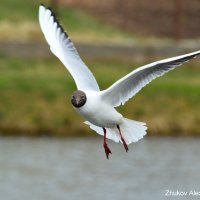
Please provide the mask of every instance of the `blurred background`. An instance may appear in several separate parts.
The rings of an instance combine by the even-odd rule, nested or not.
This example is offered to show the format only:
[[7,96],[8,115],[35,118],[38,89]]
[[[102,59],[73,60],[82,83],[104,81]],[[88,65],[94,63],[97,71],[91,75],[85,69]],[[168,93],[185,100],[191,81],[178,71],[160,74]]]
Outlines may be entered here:
[[153,61],[191,52],[200,49],[200,0],[167,0],[155,0],[152,6],[152,1],[120,0],[46,0],[42,1],[10,0],[1,0],[0,13],[0,136],[0,195],[4,200],[19,199],[134,199],[164,199],[166,190],[200,191],[200,176],[198,170],[200,166],[199,156],[200,150],[199,142],[200,130],[200,59],[196,58],[164,76],[155,80],[132,99],[124,106],[117,109],[126,117],[147,123],[148,129],[148,134],[143,141],[130,146],[130,151],[127,155],[121,145],[109,141],[113,154],[108,162],[105,158],[101,138],[83,123],[84,119],[77,114],[72,107],[70,100],[71,94],[76,88],[73,80],[60,61],[52,55],[40,29],[38,22],[38,8],[41,3],[52,7],[61,23],[70,36],[84,61],[95,75],[101,89],[105,89],[117,80],[136,68]]

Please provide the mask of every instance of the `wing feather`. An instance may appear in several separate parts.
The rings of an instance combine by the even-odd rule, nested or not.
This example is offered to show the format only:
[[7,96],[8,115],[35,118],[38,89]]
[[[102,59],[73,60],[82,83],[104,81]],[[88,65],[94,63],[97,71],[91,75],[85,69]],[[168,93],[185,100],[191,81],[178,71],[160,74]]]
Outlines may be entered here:
[[138,93],[141,89],[149,83],[156,78],[161,76],[177,67],[195,57],[199,55],[200,55],[200,51],[196,51],[196,52],[191,53],[171,58],[166,59],[148,64],[133,71],[127,75],[116,82],[107,89],[101,92],[101,96],[103,100],[104,101],[111,105],[115,107],[122,105],[132,97]]
[[51,10],[50,8],[46,8],[42,5],[40,5],[39,10],[39,21],[41,29],[44,35],[46,40],[50,46],[50,49],[54,55],[58,57],[59,59],[64,65],[68,70],[74,79],[78,89],[83,90],[90,90],[99,91],[99,87],[92,73],[91,72],[81,59],[77,51],[69,37],[62,27],[59,23],[54,14]]

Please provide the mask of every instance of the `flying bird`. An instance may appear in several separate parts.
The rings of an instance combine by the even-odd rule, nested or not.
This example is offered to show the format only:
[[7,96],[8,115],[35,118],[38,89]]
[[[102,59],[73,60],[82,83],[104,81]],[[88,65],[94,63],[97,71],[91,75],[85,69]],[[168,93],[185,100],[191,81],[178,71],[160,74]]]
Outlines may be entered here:
[[55,15],[51,9],[47,8],[43,5],[40,5],[39,10],[39,20],[40,26],[46,40],[49,45],[52,52],[64,65],[73,77],[77,87],[76,91],[72,93],[71,102],[76,111],[88,121],[84,122],[99,134],[104,136],[103,145],[107,159],[111,151],[107,144],[106,139],[110,139],[116,142],[121,142],[123,145],[126,151],[128,151],[128,145],[141,139],[146,135],[146,123],[128,119],[122,116],[115,108],[122,105],[132,97],[136,95],[141,89],[157,77],[161,76],[200,54],[200,51],[198,51],[187,54],[166,59],[151,63],[134,70],[122,78],[117,81],[107,89],[100,91],[99,87],[95,78],[89,69],[84,63],[80,57],[74,45],[68,35],[58,21]]

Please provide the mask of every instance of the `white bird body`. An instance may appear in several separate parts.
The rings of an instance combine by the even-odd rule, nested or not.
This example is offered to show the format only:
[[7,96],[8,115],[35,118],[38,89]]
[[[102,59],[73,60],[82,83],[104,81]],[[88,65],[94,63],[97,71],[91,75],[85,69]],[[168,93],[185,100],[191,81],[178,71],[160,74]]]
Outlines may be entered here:
[[78,113],[79,113],[86,119],[91,123],[97,126],[102,127],[109,128],[113,128],[117,124],[121,124],[122,122],[122,118],[123,118],[121,114],[117,112],[115,108],[109,105],[105,102],[103,100],[99,92],[93,91],[86,91],[88,90],[84,91],[87,97],[87,100],[83,107],[77,108],[74,107]]
[[106,137],[116,142],[122,142],[127,152],[128,150],[128,145],[141,139],[146,133],[147,128],[145,123],[124,118],[120,113],[116,111],[115,107],[122,105],[140,91],[146,85],[156,78],[161,76],[191,59],[199,55],[200,55],[200,51],[198,51],[183,55],[174,57],[151,63],[134,70],[116,82],[105,90],[101,91],[100,90],[95,78],[91,72],[81,59],[77,51],[69,37],[60,24],[53,13],[49,8],[47,10],[42,4],[39,9],[39,23],[46,40],[50,46],[50,50],[55,54],[68,70],[74,79],[78,90],[73,93],[71,101],[77,112],[87,120],[85,123],[89,125],[91,129],[95,130],[99,134],[104,135],[104,147],[107,158],[111,152],[106,143]]

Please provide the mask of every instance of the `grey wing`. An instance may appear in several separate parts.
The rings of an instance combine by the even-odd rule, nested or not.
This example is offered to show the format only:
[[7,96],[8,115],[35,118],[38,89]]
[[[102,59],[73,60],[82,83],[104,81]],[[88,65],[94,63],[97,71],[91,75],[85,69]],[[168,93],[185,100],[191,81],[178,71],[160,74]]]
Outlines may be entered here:
[[99,87],[92,73],[91,72],[81,59],[78,53],[69,37],[62,27],[59,23],[54,14],[49,8],[47,9],[42,5],[40,5],[39,10],[39,21],[41,29],[44,35],[46,40],[50,46],[50,48],[53,54],[59,58],[60,60],[68,70],[74,79],[78,89],[83,90],[90,90],[99,91]]
[[101,92],[101,96],[103,100],[104,101],[109,104],[115,107],[116,107],[120,105],[124,105],[126,101],[132,97],[137,93],[145,86],[157,77],[159,77],[163,75],[173,69],[177,67],[200,54],[200,50],[195,52],[175,57],[170,58],[155,62],[152,63],[139,68],[133,71],[121,79],[116,82],[107,89],[102,91]]

